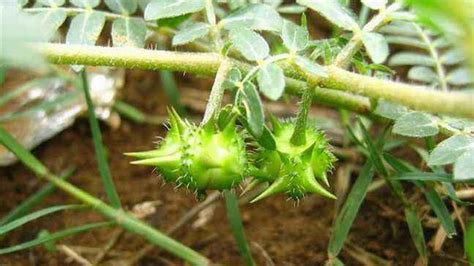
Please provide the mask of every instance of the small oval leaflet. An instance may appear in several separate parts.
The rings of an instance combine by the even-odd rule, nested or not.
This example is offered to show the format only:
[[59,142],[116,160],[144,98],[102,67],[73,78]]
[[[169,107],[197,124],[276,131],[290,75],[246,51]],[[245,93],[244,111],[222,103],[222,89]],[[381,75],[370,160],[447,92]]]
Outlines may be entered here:
[[436,120],[431,116],[427,114],[419,112],[412,112],[404,115],[397,119],[393,128],[393,132],[402,135],[412,137],[424,137],[431,136],[435,135],[439,133],[439,129]]
[[230,38],[234,46],[247,60],[251,61],[255,61],[264,59],[269,56],[270,49],[267,43],[263,37],[251,30],[244,28],[235,28],[230,31]]

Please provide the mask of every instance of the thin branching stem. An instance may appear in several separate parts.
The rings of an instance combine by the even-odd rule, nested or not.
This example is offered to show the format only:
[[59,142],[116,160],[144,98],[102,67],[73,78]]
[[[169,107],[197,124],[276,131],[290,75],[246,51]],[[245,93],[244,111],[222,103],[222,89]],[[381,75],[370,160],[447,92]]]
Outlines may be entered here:
[[[357,52],[362,46],[362,42],[360,28],[358,32],[354,32],[353,36],[349,42],[338,55],[334,61],[333,65],[338,67],[345,68],[350,64],[350,61]],[[390,22],[390,14],[400,9],[401,5],[398,3],[394,3],[385,9],[381,9],[378,14],[371,19],[362,29],[362,31],[367,32],[371,32],[375,31]]]
[[216,115],[220,108],[223,97],[224,96],[225,88],[223,84],[230,69],[232,65],[228,60],[224,59],[219,67],[213,84],[204,116],[203,121],[202,119],[202,124],[206,124],[210,119]]
[[[423,86],[416,86],[362,75],[350,72],[335,66],[325,67],[329,77],[321,78],[309,73],[304,77],[294,71],[291,65],[281,64],[287,76],[292,76],[300,80],[291,79],[287,81],[287,90],[298,95],[307,84],[302,81],[308,77],[315,80],[320,79],[320,85],[324,87],[353,93],[377,99],[383,99],[406,106],[415,110],[443,114],[456,117],[474,118],[474,109],[471,105],[474,101],[474,95],[468,93],[435,91]],[[68,64],[121,67],[135,69],[159,70],[163,69],[212,76],[216,74],[222,59],[220,55],[213,53],[197,53],[162,51],[156,51],[137,48],[117,48],[56,44],[35,44],[36,49],[50,61],[57,64]],[[366,114],[370,113],[370,109],[362,109],[368,107],[363,101],[352,98],[335,99],[345,94],[335,96],[332,90],[325,90],[325,94],[330,96],[332,103],[337,106],[352,105],[353,109],[361,108]],[[249,65],[233,59],[231,63],[246,73],[250,69]],[[319,94],[322,102],[327,97]]]
[[422,28],[415,23],[413,23],[414,26],[417,32],[422,39],[423,41],[426,45],[431,56],[434,60],[436,65],[436,69],[438,76],[440,84],[441,89],[444,91],[448,91],[448,87],[447,83],[446,72],[441,61],[440,56],[433,43],[430,37],[424,32]]
[[297,116],[296,121],[295,129],[290,141],[293,145],[300,146],[306,144],[306,126],[308,118],[308,114],[311,107],[314,89],[309,83],[308,86],[304,91]]

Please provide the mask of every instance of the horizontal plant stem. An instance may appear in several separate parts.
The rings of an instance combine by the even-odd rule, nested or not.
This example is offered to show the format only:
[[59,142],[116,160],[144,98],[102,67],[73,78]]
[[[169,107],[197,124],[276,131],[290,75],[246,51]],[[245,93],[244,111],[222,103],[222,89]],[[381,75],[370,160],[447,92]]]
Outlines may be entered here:
[[357,74],[335,67],[327,67],[329,78],[322,80],[321,85],[328,87],[348,91],[358,94],[377,99],[383,99],[406,106],[415,110],[423,111],[448,115],[456,117],[474,118],[474,94],[470,93],[456,92],[444,92],[432,89],[426,87],[410,85],[405,83],[395,82]]
[[[36,44],[35,46],[39,52],[46,56],[49,61],[58,64],[70,64],[121,67],[135,69],[162,70],[170,70],[212,76],[216,74],[221,63],[222,58],[216,53],[198,53],[163,51],[150,50],[135,48],[117,48],[55,44]],[[465,118],[474,118],[474,95],[466,93],[441,92],[418,86],[384,80],[353,73],[334,66],[326,67],[328,78],[312,77],[319,80],[322,86],[358,94],[377,99],[383,99],[406,106],[419,111],[424,111]],[[334,105],[367,114],[371,112],[367,99],[363,100],[355,98],[350,98],[352,94],[344,94],[334,95],[332,90],[317,89],[325,93],[315,93],[316,98],[321,97],[318,102],[325,102],[327,95],[329,105]],[[305,86],[305,82],[293,79],[289,79],[287,83],[287,91],[293,94],[299,94]],[[249,70],[250,65],[234,60],[233,64],[245,72]],[[295,76],[302,79],[289,65],[282,65],[287,75]],[[305,73],[310,77],[311,73]],[[343,96],[343,99],[336,99]]]

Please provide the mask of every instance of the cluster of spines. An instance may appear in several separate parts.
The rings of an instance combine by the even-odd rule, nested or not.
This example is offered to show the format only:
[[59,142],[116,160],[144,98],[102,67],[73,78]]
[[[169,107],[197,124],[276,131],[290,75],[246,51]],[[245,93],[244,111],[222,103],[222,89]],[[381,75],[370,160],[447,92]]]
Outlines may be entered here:
[[[157,149],[151,151],[126,154],[139,159],[131,163],[155,166],[163,176],[165,182],[174,182],[177,188],[184,187],[193,191],[198,196],[205,194],[205,189],[229,189],[238,185],[243,181],[245,175],[255,176],[248,189],[259,183],[266,182],[270,184],[268,188],[252,201],[256,201],[277,193],[285,193],[292,199],[298,201],[307,193],[316,193],[327,197],[334,198],[332,194],[319,184],[318,180],[329,186],[326,173],[331,170],[334,157],[329,149],[329,145],[323,133],[313,128],[307,128],[307,143],[301,147],[293,147],[289,137],[294,129],[294,123],[290,120],[280,122],[272,117],[273,132],[277,145],[277,150],[267,150],[260,146],[254,151],[247,151],[242,132],[237,133],[234,119],[221,130],[217,129],[215,125],[209,124],[202,126],[196,126],[186,121],[182,120],[174,110],[169,110],[170,116],[169,131],[166,137],[158,145]],[[230,162],[216,158],[203,157],[203,149],[209,149],[215,151],[216,142],[229,154],[235,154]],[[251,164],[246,161],[248,153],[250,153]],[[220,141],[222,137],[226,141]],[[231,179],[227,174],[231,173]]]
[[[143,152],[127,153],[126,155],[138,158],[132,164],[148,165],[155,166],[162,175],[165,182],[173,182],[176,184],[175,188],[184,187],[193,191],[198,196],[204,194],[209,185],[211,189],[229,189],[239,184],[244,179],[244,171],[247,166],[245,143],[236,131],[235,120],[230,121],[224,129],[218,130],[214,124],[210,123],[203,126],[196,126],[186,121],[182,120],[172,108],[169,112],[170,117],[169,130],[167,136],[160,142],[155,150]],[[224,155],[236,160],[229,160],[225,161],[217,156],[208,156],[205,149],[212,151],[220,149],[225,152],[228,149],[234,152],[228,152]],[[224,173],[230,174],[224,177]]]
[[334,155],[330,151],[330,147],[323,133],[314,128],[306,128],[307,143],[301,147],[293,147],[290,140],[294,127],[292,120],[286,120],[281,122],[271,117],[273,132],[277,147],[273,152],[260,147],[255,157],[254,179],[249,186],[254,186],[259,183],[266,182],[270,184],[268,188],[253,200],[253,202],[278,193],[284,193],[293,200],[298,201],[307,193],[316,193],[331,198],[335,198],[333,194],[326,190],[318,181],[319,180],[328,186],[327,174],[332,168],[332,164],[335,159]]

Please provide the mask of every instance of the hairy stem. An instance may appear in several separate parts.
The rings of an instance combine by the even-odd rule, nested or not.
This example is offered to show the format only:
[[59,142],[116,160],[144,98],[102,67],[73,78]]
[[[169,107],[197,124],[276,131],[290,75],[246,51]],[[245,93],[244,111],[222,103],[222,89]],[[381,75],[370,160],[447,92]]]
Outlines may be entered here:
[[[216,53],[193,53],[162,51],[155,51],[137,48],[114,48],[57,44],[35,44],[36,49],[50,61],[59,64],[68,64],[121,67],[135,69],[161,70],[162,69],[213,76],[218,71],[222,58]],[[326,67],[328,78],[313,77],[320,80],[320,85],[331,88],[358,94],[377,99],[381,98],[396,103],[404,105],[415,110],[443,114],[457,117],[474,118],[474,109],[472,105],[474,101],[474,95],[466,93],[447,92],[435,91],[425,87],[384,80],[353,73],[334,66]],[[323,102],[329,98],[330,104],[341,107],[349,106],[351,110],[361,110],[362,113],[369,114],[370,110],[367,99],[362,100],[354,98],[349,94],[340,94],[336,96],[332,90],[325,90],[323,95],[316,93],[316,98]],[[290,65],[283,65],[285,73],[301,80],[287,79],[287,90],[295,94],[301,93],[301,89],[307,85],[302,80],[306,78],[295,72]],[[250,69],[249,65],[233,59],[231,63],[246,72]],[[306,73],[310,78],[312,73]]]
[[220,109],[225,90],[223,84],[230,69],[232,65],[228,60],[224,59],[221,63],[218,70],[216,74],[215,80],[213,84],[209,98],[208,104],[207,104],[205,112],[204,117],[201,124],[206,124],[211,118],[215,116],[219,109]]
[[295,131],[294,131],[290,141],[293,145],[300,146],[306,144],[306,127],[308,116],[309,110],[311,107],[314,89],[309,83],[308,87],[304,90],[298,113],[295,127]]
[[[338,55],[334,61],[333,65],[338,67],[345,68],[350,64],[351,59],[357,52],[362,46],[361,34],[358,32],[356,32],[349,42]],[[394,12],[401,8],[401,5],[398,3],[394,3],[386,9],[381,9],[378,15],[374,17],[363,27],[362,31],[367,32],[371,32],[376,30],[387,24],[390,20],[389,17],[390,13]]]

